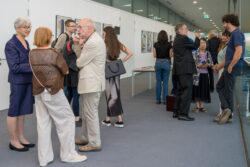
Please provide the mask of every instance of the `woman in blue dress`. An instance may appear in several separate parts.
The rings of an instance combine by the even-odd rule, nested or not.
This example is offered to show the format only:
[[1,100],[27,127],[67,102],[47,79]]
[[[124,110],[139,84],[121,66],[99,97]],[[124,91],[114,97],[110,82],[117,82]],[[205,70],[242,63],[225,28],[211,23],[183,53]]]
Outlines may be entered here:
[[36,146],[30,143],[24,136],[24,116],[28,114],[33,114],[33,105],[34,101],[32,93],[32,72],[29,64],[29,60],[28,56],[30,51],[28,42],[24,39],[30,34],[31,28],[31,24],[29,20],[25,18],[20,17],[15,20],[14,26],[17,33],[13,35],[13,36],[7,43],[5,47],[5,53],[9,69],[8,81],[10,84],[10,101],[8,114],[7,119],[7,124],[11,139],[9,145],[9,147],[11,150],[24,152],[29,150],[29,148]]

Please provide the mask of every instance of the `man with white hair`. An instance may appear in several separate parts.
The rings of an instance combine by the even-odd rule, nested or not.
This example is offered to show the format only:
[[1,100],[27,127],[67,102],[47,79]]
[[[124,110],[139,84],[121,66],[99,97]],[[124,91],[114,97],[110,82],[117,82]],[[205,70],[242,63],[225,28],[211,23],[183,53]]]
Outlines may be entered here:
[[[81,105],[83,121],[83,134],[81,139],[76,139],[75,142],[79,145],[84,145],[79,147],[79,151],[97,151],[101,150],[101,146],[100,131],[99,122],[98,107],[100,99],[101,92],[105,90],[105,68],[106,52],[106,48],[105,44],[103,40],[98,33],[95,32],[94,28],[94,24],[91,19],[85,18],[80,21],[77,28],[79,39],[77,35],[74,40],[75,44],[80,43],[83,47],[82,51],[80,55],[77,59],[77,66],[80,70],[79,73],[78,92],[81,96],[82,107]],[[85,41],[82,44],[81,40]]]
[[208,49],[212,56],[213,62],[215,64],[217,64],[217,60],[218,50],[220,42],[219,38],[216,36],[218,36],[218,32],[216,30],[212,30],[210,33],[210,39],[208,41]]

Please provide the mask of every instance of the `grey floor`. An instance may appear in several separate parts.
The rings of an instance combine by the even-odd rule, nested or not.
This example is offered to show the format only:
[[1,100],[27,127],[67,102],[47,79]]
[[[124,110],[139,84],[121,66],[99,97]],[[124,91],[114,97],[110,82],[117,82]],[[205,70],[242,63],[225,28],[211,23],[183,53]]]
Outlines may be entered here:
[[[240,126],[237,114],[235,115],[233,124],[227,124],[220,126],[212,121],[218,109],[218,98],[216,93],[212,94],[212,104],[205,105],[209,112],[207,113],[190,114],[197,119],[193,122],[189,122],[179,121],[172,118],[172,113],[165,111],[165,105],[155,105],[155,90],[147,90],[147,75],[142,74],[136,77],[136,91],[137,95],[131,98],[131,78],[123,79],[121,83],[122,87],[121,91],[123,102],[125,128],[121,129],[101,126],[101,134],[103,150],[99,152],[86,153],[88,159],[86,162],[73,164],[62,163],[59,158],[59,143],[53,127],[52,137],[55,157],[53,163],[48,166],[53,167],[124,167],[213,167],[247,167],[244,149],[241,135]],[[0,167],[34,167],[38,166],[37,153],[37,147],[25,153],[12,152],[8,149],[9,135],[6,126],[6,115],[7,111],[0,111]],[[25,124],[25,136],[31,141],[37,143],[36,120],[34,114],[27,117]],[[104,119],[106,112],[106,108],[105,99],[102,95],[100,106],[100,119]],[[81,128],[76,128],[76,135],[78,138],[81,134]]]

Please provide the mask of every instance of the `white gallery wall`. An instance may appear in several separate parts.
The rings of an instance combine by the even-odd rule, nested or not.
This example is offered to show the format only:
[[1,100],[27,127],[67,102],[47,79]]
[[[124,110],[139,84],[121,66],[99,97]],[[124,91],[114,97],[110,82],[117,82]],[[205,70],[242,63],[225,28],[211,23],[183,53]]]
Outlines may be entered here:
[[[5,58],[4,49],[5,44],[11,37],[14,33],[13,23],[15,19],[20,16],[28,16],[32,23],[32,30],[28,39],[31,48],[34,48],[33,43],[33,38],[35,29],[41,26],[49,27],[55,35],[56,19],[56,15],[66,16],[79,19],[88,17],[97,22],[112,24],[114,26],[120,26],[120,31],[119,40],[133,52],[134,56],[124,64],[127,72],[122,78],[131,76],[132,69],[144,66],[150,66],[154,65],[155,61],[153,57],[153,53],[141,53],[141,31],[159,32],[161,29],[166,30],[169,35],[174,35],[174,27],[166,24],[143,17],[117,9],[89,0],[17,0],[6,0],[0,2],[0,13],[4,20],[1,27],[0,50],[0,58]],[[0,97],[0,110],[8,108],[9,92],[9,86],[7,79],[8,68],[5,61],[0,67],[1,72],[0,89],[1,90]],[[195,34],[191,33],[189,35],[193,38]],[[126,54],[121,54],[122,58]]]
[[1,0],[0,3],[1,26],[0,37],[0,60],[1,58],[0,65],[0,110],[8,108],[9,102],[10,87],[8,81],[8,66],[6,60],[4,60],[5,58],[4,50],[6,42],[12,37],[15,32],[14,28],[14,24],[13,24],[15,19],[20,16],[27,16],[28,12],[28,1],[26,0],[11,0],[5,1]]

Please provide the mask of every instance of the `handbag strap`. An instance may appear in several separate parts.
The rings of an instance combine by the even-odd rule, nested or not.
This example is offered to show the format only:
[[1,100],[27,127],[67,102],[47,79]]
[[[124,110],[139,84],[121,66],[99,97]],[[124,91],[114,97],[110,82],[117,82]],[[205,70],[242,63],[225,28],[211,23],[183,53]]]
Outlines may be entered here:
[[37,77],[32,67],[30,57],[31,57],[29,52],[29,62],[33,75],[38,82],[42,87],[46,89],[46,88],[40,81]]

